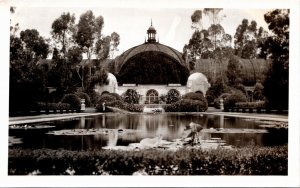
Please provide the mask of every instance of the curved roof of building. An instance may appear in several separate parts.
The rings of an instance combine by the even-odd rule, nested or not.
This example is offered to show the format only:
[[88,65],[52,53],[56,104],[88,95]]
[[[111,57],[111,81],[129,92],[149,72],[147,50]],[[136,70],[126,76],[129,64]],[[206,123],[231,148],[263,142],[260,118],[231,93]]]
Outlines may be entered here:
[[[242,79],[245,81],[245,84],[255,84],[257,80],[261,80],[260,81],[264,80],[264,79],[266,72],[269,68],[269,66],[271,62],[271,60],[259,59],[239,59]],[[195,63],[195,70],[192,72],[200,72],[204,74],[210,81],[214,75],[211,73],[215,72],[215,75],[222,75],[220,74],[226,75],[227,68],[228,64],[228,60],[224,61],[219,65],[221,66],[215,66],[215,60],[213,59],[198,59]]]
[[147,42],[147,43],[142,44],[131,48],[126,51],[118,57],[117,57],[115,62],[116,72],[118,73],[121,69],[124,64],[131,58],[143,52],[147,52],[151,51],[155,52],[159,52],[163,53],[168,56],[174,59],[183,66],[187,67],[187,66],[183,58],[181,53],[175,49],[165,45],[161,44],[157,42],[151,43]]

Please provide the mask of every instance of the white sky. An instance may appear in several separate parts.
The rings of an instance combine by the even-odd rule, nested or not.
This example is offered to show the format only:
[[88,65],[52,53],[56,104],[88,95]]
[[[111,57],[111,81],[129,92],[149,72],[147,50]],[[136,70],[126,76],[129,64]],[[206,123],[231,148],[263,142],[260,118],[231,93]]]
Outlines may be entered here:
[[[166,9],[168,8],[154,8],[150,9],[142,8],[103,8],[85,7],[81,8],[75,7],[29,7],[17,6],[15,14],[12,15],[12,23],[20,23],[20,30],[37,28],[41,35],[47,38],[51,37],[50,33],[52,22],[64,12],[75,13],[77,24],[80,15],[88,10],[92,10],[96,17],[100,15],[104,16],[104,23],[103,34],[108,35],[115,31],[120,35],[119,54],[134,46],[144,42],[146,35],[146,31],[150,25],[151,17],[153,21],[153,25],[156,29],[159,42],[172,47],[180,51],[182,51],[184,44],[187,44],[193,32],[191,28],[191,16],[196,9],[186,8]],[[221,22],[226,32],[234,36],[237,27],[245,17],[248,21],[254,20],[258,22],[258,27],[263,26],[267,31],[267,25],[264,20],[263,15],[271,9],[224,9],[219,15],[226,15]],[[207,16],[204,20],[204,28],[208,28],[209,24]]]

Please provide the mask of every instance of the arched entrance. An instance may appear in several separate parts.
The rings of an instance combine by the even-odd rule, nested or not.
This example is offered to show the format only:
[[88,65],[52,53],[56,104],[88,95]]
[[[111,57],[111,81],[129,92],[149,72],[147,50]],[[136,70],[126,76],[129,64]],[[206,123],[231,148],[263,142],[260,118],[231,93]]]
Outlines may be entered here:
[[146,95],[146,99],[145,103],[148,104],[158,104],[159,102],[159,96],[157,91],[153,89],[151,89],[147,91]]

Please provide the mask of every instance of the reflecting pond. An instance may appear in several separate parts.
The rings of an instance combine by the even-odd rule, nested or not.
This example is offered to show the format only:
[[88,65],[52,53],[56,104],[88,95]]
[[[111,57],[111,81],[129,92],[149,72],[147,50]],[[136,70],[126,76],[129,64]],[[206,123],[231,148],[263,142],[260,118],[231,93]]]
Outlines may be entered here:
[[[260,121],[235,117],[226,117],[218,115],[188,114],[108,114],[95,116],[91,116],[69,119],[31,124],[34,126],[44,128],[28,129],[9,129],[9,137],[22,141],[10,146],[11,147],[34,148],[47,148],[56,149],[61,148],[73,150],[90,149],[100,148],[109,145],[126,146],[132,143],[138,143],[144,138],[152,138],[161,135],[164,140],[172,141],[174,139],[181,138],[185,128],[191,122],[200,124],[205,128],[202,130],[239,129],[266,129],[266,132],[252,133],[209,133],[204,131],[200,132],[201,139],[207,140],[217,138],[225,141],[226,144],[238,147],[242,147],[250,145],[269,146],[282,145],[288,143],[288,129],[282,128],[269,128],[263,125],[273,123],[269,121]],[[78,129],[112,129],[121,130],[129,129],[137,131],[129,134],[110,134],[82,135],[56,135],[47,133],[58,130],[66,130]]]

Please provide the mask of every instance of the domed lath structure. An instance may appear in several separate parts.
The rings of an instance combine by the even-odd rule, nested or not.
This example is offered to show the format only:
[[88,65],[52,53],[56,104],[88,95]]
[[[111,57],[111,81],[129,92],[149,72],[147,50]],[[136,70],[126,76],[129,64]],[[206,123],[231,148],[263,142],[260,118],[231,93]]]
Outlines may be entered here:
[[[112,70],[116,78],[109,72],[109,84],[106,86],[96,86],[98,93],[109,92],[114,92],[122,95],[128,90],[135,90],[139,96],[139,104],[156,104],[160,103],[161,96],[165,96],[170,92],[182,95],[192,91],[200,91],[205,95],[207,88],[209,85],[205,76],[200,73],[192,76],[189,79],[190,73],[188,63],[183,57],[182,53],[173,48],[163,44],[160,44],[156,39],[157,32],[151,21],[151,24],[147,31],[147,40],[143,44],[130,48],[115,59]],[[203,82],[204,86],[199,85]]]
[[185,60],[183,59],[182,54],[175,49],[165,45],[161,44],[156,41],[156,31],[151,22],[151,25],[147,31],[148,39],[146,43],[133,47],[126,51],[117,58],[115,62],[115,74],[120,84],[126,83],[147,84],[163,84],[176,83],[180,84],[185,85],[189,74],[189,69],[187,64]]

